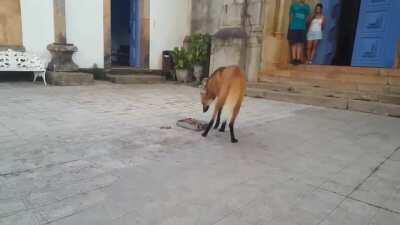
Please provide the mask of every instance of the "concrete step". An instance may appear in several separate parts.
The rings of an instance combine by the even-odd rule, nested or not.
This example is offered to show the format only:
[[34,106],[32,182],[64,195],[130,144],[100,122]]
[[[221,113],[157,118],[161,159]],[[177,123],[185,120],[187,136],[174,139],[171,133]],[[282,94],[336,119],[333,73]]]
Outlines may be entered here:
[[263,76],[270,76],[290,78],[296,79],[300,79],[310,81],[310,80],[319,81],[328,81],[332,82],[332,81],[344,83],[368,84],[375,85],[387,85],[390,83],[396,83],[400,82],[400,76],[393,76],[377,74],[374,75],[370,74],[362,74],[342,73],[323,71],[289,70],[274,70],[268,71],[268,70],[263,72]]
[[247,96],[252,97],[261,98],[265,98],[270,100],[281,101],[310,105],[320,106],[330,108],[343,109],[347,109],[347,98],[333,97],[315,96],[307,95],[300,93],[294,93],[282,91],[276,91],[254,88],[247,88]]
[[388,92],[392,94],[396,94],[400,95],[400,86],[395,86],[393,85],[388,87]]
[[302,64],[304,65],[293,66],[295,65],[288,65],[284,67],[280,68],[280,70],[286,70],[302,72],[301,71],[317,72],[321,74],[341,74],[352,75],[375,76],[389,76],[400,77],[400,70],[396,69],[376,68],[359,67],[341,66],[318,65],[308,65]]
[[[354,98],[344,95],[322,95],[312,94],[305,92],[295,92],[291,91],[279,90],[272,90],[257,88],[247,88],[247,96],[252,97],[263,98],[272,100],[303,104],[309,105],[320,106],[330,108],[363,112],[376,114],[396,117],[400,117],[400,100],[399,96],[395,96],[395,100],[391,99],[389,100],[390,95],[384,97],[389,99],[383,103],[382,100],[375,101],[368,99],[361,99]],[[391,102],[397,102],[396,104],[392,104]]]
[[109,70],[107,70],[107,74],[116,75],[145,75],[143,74],[150,75],[161,75],[163,71],[159,70],[145,69],[129,67],[114,67]]
[[382,84],[381,82],[376,84],[372,83],[362,83],[354,81],[347,82],[334,80],[330,80],[318,79],[311,76],[308,77],[294,76],[289,77],[285,76],[265,75],[260,77],[259,81],[261,82],[270,83],[287,84],[298,87],[312,87],[330,89],[332,90],[348,92],[348,91],[359,92],[367,92],[378,93],[382,94],[391,93],[400,93],[400,86],[396,86],[387,84]]
[[321,65],[308,65],[302,64],[304,65],[293,66],[295,65],[287,65],[287,67],[281,69],[285,70],[308,71],[315,71],[320,73],[339,74],[354,74],[369,75],[392,76],[400,76],[400,70],[395,69],[375,68],[358,67],[344,66]]
[[334,89],[326,88],[304,84],[300,84],[272,82],[261,82],[253,83],[248,83],[248,88],[265,89],[263,90],[277,91],[301,94],[309,95],[314,96],[333,97],[338,98],[348,98],[354,100],[373,101],[385,103],[396,104],[400,104],[400,95],[392,93],[387,93],[380,91],[359,91],[351,90],[339,91]]
[[394,117],[400,117],[400,105],[390,104],[378,102],[373,102],[354,100],[350,100],[348,104],[348,110],[369,113]]
[[76,86],[89,85],[93,85],[94,81],[93,74],[89,73],[77,72],[58,72],[48,71],[47,74],[47,79],[48,83],[53,85],[60,86]]
[[158,75],[141,74],[131,75],[122,75],[108,74],[107,77],[111,82],[121,84],[145,84],[160,83],[165,82],[165,77]]
[[249,82],[247,86],[249,87],[247,88],[252,88],[265,89],[275,91],[285,91],[295,93],[299,93],[306,92],[313,93],[321,95],[329,94],[330,96],[331,94],[338,95],[343,95],[347,93],[346,91],[337,91],[326,88],[321,87],[319,86],[315,86],[304,83],[285,83],[269,81],[265,81],[263,82]]

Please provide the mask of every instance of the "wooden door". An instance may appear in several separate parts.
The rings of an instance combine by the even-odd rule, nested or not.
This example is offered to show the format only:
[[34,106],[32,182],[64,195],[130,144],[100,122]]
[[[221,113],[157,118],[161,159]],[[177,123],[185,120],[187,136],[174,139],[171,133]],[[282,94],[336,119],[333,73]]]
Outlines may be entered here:
[[141,28],[140,19],[141,19],[140,14],[140,0],[131,0],[130,22],[130,66],[137,67],[141,66],[140,65],[140,32]]

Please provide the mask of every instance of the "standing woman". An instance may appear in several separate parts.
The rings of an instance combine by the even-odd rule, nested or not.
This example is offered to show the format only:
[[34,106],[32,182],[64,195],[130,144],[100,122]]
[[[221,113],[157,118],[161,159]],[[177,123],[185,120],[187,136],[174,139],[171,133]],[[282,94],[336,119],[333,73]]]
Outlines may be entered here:
[[310,24],[309,29],[307,35],[308,44],[307,45],[307,56],[308,64],[312,64],[312,62],[315,56],[316,50],[318,46],[320,40],[322,40],[323,36],[323,32],[322,32],[324,24],[323,8],[323,4],[317,4],[315,7],[313,15],[310,18]]
[[310,9],[309,5],[305,3],[305,0],[298,0],[290,6],[290,21],[288,35],[288,39],[291,46],[291,53],[292,59],[291,64],[297,65],[302,63],[304,45],[306,42],[306,23],[310,13]]

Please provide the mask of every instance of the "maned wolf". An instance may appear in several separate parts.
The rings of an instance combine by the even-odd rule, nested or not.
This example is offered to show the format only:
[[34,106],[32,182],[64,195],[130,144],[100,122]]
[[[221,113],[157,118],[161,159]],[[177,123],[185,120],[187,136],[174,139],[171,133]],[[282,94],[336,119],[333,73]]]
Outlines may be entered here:
[[207,112],[212,102],[216,99],[215,109],[212,118],[202,136],[206,137],[209,131],[214,124],[216,118],[214,129],[218,129],[221,119],[221,115],[222,113],[223,122],[219,131],[224,132],[228,120],[229,122],[230,134],[232,143],[236,143],[239,141],[235,138],[234,129],[234,124],[239,112],[246,90],[246,79],[243,73],[238,66],[231,66],[227,67],[222,67],[218,69],[207,79],[203,80],[203,88],[201,94],[201,101],[203,105],[203,112]]

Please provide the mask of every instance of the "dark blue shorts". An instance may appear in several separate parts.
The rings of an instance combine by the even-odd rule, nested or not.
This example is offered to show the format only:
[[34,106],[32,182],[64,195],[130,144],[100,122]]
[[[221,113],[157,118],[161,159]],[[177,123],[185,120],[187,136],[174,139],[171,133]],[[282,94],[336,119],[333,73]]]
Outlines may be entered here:
[[306,31],[304,30],[295,30],[289,29],[287,37],[288,41],[289,39],[290,44],[301,44],[306,43]]

